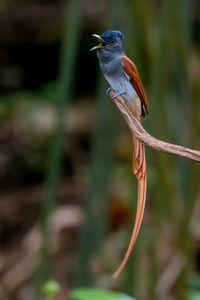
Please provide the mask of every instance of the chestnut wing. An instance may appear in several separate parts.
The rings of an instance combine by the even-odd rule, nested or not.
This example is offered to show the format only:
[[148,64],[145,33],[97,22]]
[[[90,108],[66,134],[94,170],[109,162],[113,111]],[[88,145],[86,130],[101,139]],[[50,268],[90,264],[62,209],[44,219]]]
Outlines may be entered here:
[[123,67],[125,72],[129,77],[129,79],[134,88],[137,93],[139,98],[140,98],[142,106],[142,116],[144,116],[148,114],[147,103],[147,99],[145,91],[140,78],[139,75],[139,74],[135,65],[128,57],[124,55],[122,58]]

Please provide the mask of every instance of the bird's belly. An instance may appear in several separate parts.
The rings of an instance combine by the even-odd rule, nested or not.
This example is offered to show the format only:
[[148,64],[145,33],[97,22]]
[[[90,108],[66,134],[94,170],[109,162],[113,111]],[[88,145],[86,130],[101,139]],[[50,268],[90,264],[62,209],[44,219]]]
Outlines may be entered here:
[[112,77],[109,76],[105,76],[108,82],[113,90],[117,92],[116,93],[122,92],[126,93],[121,95],[124,100],[126,104],[134,115],[137,117],[141,115],[141,102],[134,88],[128,79],[125,77],[119,76],[121,77],[116,77],[112,76]]

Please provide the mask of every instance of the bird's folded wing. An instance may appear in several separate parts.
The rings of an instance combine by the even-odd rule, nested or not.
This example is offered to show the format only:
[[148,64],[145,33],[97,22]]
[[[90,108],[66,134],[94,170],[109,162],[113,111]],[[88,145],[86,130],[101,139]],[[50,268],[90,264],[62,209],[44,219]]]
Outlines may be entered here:
[[144,116],[148,114],[147,103],[147,98],[141,80],[139,76],[139,74],[135,65],[128,57],[124,55],[122,58],[123,67],[125,72],[129,77],[129,79],[134,88],[138,95],[141,101],[143,114]]

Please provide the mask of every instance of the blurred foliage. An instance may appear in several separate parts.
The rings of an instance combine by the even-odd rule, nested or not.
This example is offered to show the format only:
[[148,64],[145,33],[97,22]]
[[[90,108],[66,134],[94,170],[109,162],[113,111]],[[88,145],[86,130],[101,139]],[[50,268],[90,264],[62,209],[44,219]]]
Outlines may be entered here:
[[49,219],[54,207],[57,197],[60,175],[61,170],[62,150],[64,135],[64,122],[65,112],[71,100],[72,94],[72,87],[74,79],[74,74],[75,72],[74,67],[78,45],[80,28],[79,28],[81,12],[80,7],[80,0],[72,0],[68,2],[68,14],[67,16],[60,57],[59,80],[58,84],[59,88],[57,96],[56,126],[55,133],[52,139],[49,152],[49,163],[47,167],[45,184],[46,188],[46,192],[42,208],[41,209],[41,228],[43,241],[42,241],[40,262],[35,276],[36,288],[35,299],[42,299],[40,292],[40,288],[47,276],[48,272],[48,266],[49,264],[48,259],[50,251],[49,246]]
[[55,299],[54,298],[59,292],[61,288],[59,284],[56,281],[50,280],[45,283],[44,284],[42,287],[42,289],[43,293],[50,297],[51,299]]
[[71,297],[75,300],[133,300],[135,299],[127,295],[120,293],[102,290],[94,289],[78,288],[80,289],[76,289],[72,290],[71,295]]
[[192,292],[188,292],[188,300],[196,300],[200,299],[200,293],[195,291],[190,291]]

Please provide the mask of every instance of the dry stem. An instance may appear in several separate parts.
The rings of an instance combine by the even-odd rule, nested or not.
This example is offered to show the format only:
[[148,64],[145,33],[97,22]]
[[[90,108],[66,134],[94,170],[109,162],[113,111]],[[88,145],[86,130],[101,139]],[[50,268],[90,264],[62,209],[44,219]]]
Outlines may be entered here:
[[[121,96],[118,96],[113,100],[119,109],[123,116],[130,129],[134,134],[143,144],[148,146],[156,150],[170,154],[171,154],[187,158],[196,161],[200,162],[200,151],[194,150],[177,145],[168,143],[157,139],[152,136],[144,129],[140,123],[131,113]],[[115,93],[115,91],[111,90],[109,94],[112,100],[112,97]]]

